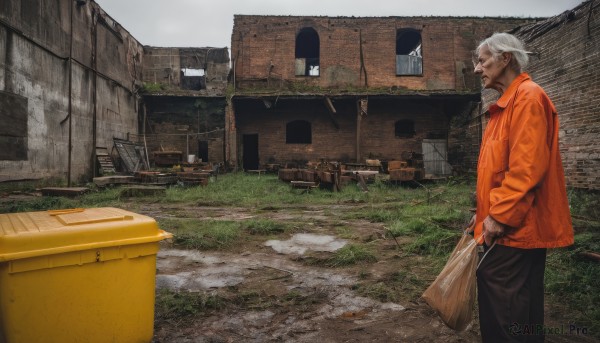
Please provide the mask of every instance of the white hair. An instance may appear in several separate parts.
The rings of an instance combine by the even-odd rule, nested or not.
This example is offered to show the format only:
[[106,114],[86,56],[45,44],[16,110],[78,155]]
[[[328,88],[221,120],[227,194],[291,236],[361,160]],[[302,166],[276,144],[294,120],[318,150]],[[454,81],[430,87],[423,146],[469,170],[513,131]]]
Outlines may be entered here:
[[524,49],[524,43],[519,39],[513,35],[506,33],[494,33],[493,35],[487,38],[480,43],[476,50],[476,54],[479,54],[480,49],[486,45],[496,60],[505,52],[513,54],[512,66],[516,71],[520,72],[522,68],[526,68],[529,61],[529,52]]

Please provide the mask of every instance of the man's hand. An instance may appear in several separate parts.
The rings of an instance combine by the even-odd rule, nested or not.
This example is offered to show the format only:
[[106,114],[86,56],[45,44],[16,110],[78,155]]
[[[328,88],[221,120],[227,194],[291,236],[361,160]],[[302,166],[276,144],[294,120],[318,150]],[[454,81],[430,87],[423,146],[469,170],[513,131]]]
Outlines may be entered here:
[[476,214],[474,214],[470,220],[467,227],[467,233],[471,234],[472,232],[473,234],[475,226],[476,220]]
[[487,246],[491,246],[494,240],[501,237],[505,235],[505,225],[501,223],[496,221],[495,219],[488,215],[483,222],[483,234],[485,242]]

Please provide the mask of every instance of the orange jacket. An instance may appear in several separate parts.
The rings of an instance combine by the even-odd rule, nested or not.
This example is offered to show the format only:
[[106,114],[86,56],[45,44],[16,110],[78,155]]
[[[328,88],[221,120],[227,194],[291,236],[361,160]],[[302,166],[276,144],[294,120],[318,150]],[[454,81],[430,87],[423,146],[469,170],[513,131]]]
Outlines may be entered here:
[[573,244],[573,231],[566,191],[563,169],[558,146],[558,117],[555,107],[541,87],[532,81],[527,73],[521,73],[511,84],[498,101],[489,108],[490,118],[483,137],[477,169],[477,204],[475,237],[481,237],[484,218],[489,215],[499,222],[508,226],[504,237],[497,239],[498,244],[519,248],[550,248],[567,246]]

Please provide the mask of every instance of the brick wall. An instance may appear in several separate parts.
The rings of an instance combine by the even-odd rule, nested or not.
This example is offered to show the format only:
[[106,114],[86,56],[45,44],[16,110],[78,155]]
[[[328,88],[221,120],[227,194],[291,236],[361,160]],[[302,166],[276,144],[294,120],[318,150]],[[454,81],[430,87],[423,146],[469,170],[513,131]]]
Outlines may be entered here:
[[182,87],[182,83],[181,72],[182,68],[201,69],[204,71],[204,82],[205,86],[201,93],[207,93],[210,95],[224,95],[227,84],[227,79],[229,71],[229,54],[227,48],[188,48],[156,47],[144,46],[143,81],[147,83],[155,83],[163,85],[163,89],[161,93],[177,91]]
[[527,70],[535,81],[543,87],[556,106],[560,122],[560,148],[568,186],[600,190],[600,146],[597,141],[600,134],[600,11],[598,2],[588,1],[572,10],[535,25],[525,26],[517,29],[513,32],[525,40],[529,50],[536,53],[538,57],[533,57]]
[[[214,97],[174,96],[144,95],[144,104],[146,111],[146,142],[149,152],[158,151],[181,151],[185,162],[187,153],[199,156],[200,152],[199,141],[208,141],[208,160],[205,156],[204,162],[219,163],[224,161],[224,122],[226,102],[224,98]],[[140,135],[138,142],[144,138]],[[140,132],[145,131],[141,128]]]
[[[324,160],[329,161],[356,162],[357,132],[357,99],[339,99],[334,102],[336,113],[330,115],[322,100],[280,100],[272,109],[266,109],[260,100],[237,100],[236,105],[237,116],[236,123],[238,142],[242,142],[242,135],[247,134],[259,134],[259,164],[315,161]],[[445,133],[448,123],[439,106],[433,106],[424,101],[370,100],[367,114],[362,116],[360,123],[359,154],[359,162],[371,157],[386,160],[400,159],[403,151],[422,152],[421,141],[433,134]],[[312,129],[312,144],[286,144],[286,124],[295,120],[304,120],[310,122]],[[403,119],[414,120],[415,135],[411,137],[395,137],[395,122]]]
[[[448,138],[449,162],[454,165],[463,164],[475,166],[480,136],[479,116],[472,113],[471,98],[481,90],[480,79],[473,74],[472,53],[479,41],[493,33],[536,21],[532,19],[497,18],[401,17],[369,18],[270,16],[235,15],[232,42],[233,79],[235,83],[234,108],[230,107],[228,123],[235,119],[236,126],[229,126],[230,135],[228,160],[233,164],[240,160],[243,149],[241,141],[242,135],[252,132],[259,133],[260,164],[268,161],[325,159],[355,161],[367,158],[398,159],[402,151],[421,151],[422,140],[436,133]],[[413,29],[421,32],[423,73],[417,76],[396,76],[396,33],[398,29]],[[296,35],[307,26],[319,33],[319,77],[295,76],[295,57]],[[285,145],[285,123],[293,117],[300,117],[313,123],[313,145]],[[321,99],[314,103],[308,100],[318,94],[327,94],[342,97],[347,93],[346,101],[338,101],[335,107],[343,109],[335,115],[339,123],[339,129],[333,126]],[[260,99],[271,98],[275,94],[294,94],[295,104],[285,111],[283,106],[278,109],[265,110]],[[395,137],[394,123],[402,119],[414,119],[416,135],[410,137]],[[450,101],[418,96],[419,101],[408,100],[404,95],[416,90],[431,94],[441,92],[452,97]],[[368,114],[357,123],[356,102],[361,97],[370,99]],[[248,102],[239,100],[238,95],[257,99],[258,106],[254,110]],[[385,102],[371,95],[391,95]],[[463,116],[461,120],[450,121],[455,116]],[[358,143],[355,130],[360,125]],[[285,115],[274,115],[278,111],[284,111]]]
[[[258,144],[259,162],[262,165],[269,163],[304,162],[324,159],[329,161],[336,160],[352,161],[355,157],[356,105],[347,104],[339,106],[339,111],[334,117],[339,129],[335,127],[334,122],[330,119],[326,108],[322,101],[316,100],[297,101],[289,100],[287,101],[278,101],[274,108],[266,110],[261,102],[252,103],[248,101],[238,102],[236,106],[237,113],[236,124],[240,145],[242,141],[241,136],[245,134],[258,134],[259,140]],[[312,144],[286,144],[286,123],[295,120],[305,120],[311,123],[312,131]],[[241,154],[244,148],[239,148]]]
[[[262,80],[281,79],[289,82],[329,88],[352,87],[363,87],[365,83],[365,73],[361,73],[361,48],[363,58],[362,62],[370,88],[393,87],[424,90],[455,89],[479,89],[478,79],[474,77],[471,56],[477,42],[493,32],[506,30],[534,20],[530,19],[500,18],[401,17],[370,18],[330,17],[261,16],[235,15],[232,39],[232,55],[236,81],[240,87],[245,80]],[[396,76],[396,29],[410,28],[420,31],[422,40],[423,76]],[[295,76],[295,38],[300,28],[311,27],[318,33],[320,41],[320,77]]]

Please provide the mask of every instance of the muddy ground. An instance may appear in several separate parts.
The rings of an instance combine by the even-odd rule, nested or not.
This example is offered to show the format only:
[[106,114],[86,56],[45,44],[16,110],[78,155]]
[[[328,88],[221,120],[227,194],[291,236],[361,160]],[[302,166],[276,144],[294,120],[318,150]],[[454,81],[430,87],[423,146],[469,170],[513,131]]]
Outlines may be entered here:
[[[191,207],[155,204],[147,205],[132,205],[132,209],[159,219],[176,217],[223,220],[242,220],[256,218],[303,223],[291,231],[268,237],[249,235],[232,247],[214,251],[184,250],[168,242],[163,244],[157,258],[157,293],[167,290],[188,292],[192,294],[221,296],[232,301],[227,305],[180,318],[157,319],[154,342],[376,342],[480,342],[479,328],[476,312],[473,321],[464,332],[456,332],[447,328],[419,296],[436,275],[429,263],[421,263],[422,256],[403,254],[397,246],[404,243],[386,238],[384,225],[361,220],[343,220],[344,213],[357,210],[362,204],[337,205],[329,207],[296,207],[255,210],[240,208]],[[348,243],[366,243],[377,251],[377,261],[344,267],[328,267],[322,263],[332,251]],[[590,342],[589,337],[560,334],[547,337],[548,342]],[[561,325],[569,315],[547,308],[547,325]],[[370,292],[359,292],[369,285],[384,285],[393,277],[396,288],[381,287],[381,294],[377,294],[378,287],[373,287]],[[399,294],[384,294],[391,291]]]
[[[324,206],[292,206],[280,205],[257,209],[230,207],[209,207],[156,203],[148,204],[133,198],[119,206],[158,219],[182,219],[239,221],[262,219],[290,224],[293,229],[265,236],[246,234],[235,245],[205,251],[185,249],[171,242],[162,242],[157,258],[157,310],[153,343],[218,342],[481,342],[476,309],[471,324],[461,333],[448,328],[420,297],[423,291],[434,279],[441,267],[425,255],[406,254],[401,247],[408,242],[406,238],[390,239],[383,224],[356,219],[348,220],[348,214],[362,210],[367,204],[353,203]],[[565,306],[546,302],[546,326],[562,329],[560,333],[546,336],[546,342],[597,342],[591,335],[571,335],[567,326],[571,317]],[[346,244],[361,244],[376,252],[377,260],[346,266],[332,266],[325,263],[334,251]],[[1,196],[0,206],[40,197],[37,193],[17,194]],[[163,302],[184,293],[178,305],[180,313],[164,313]],[[192,300],[202,298],[201,310]]]

